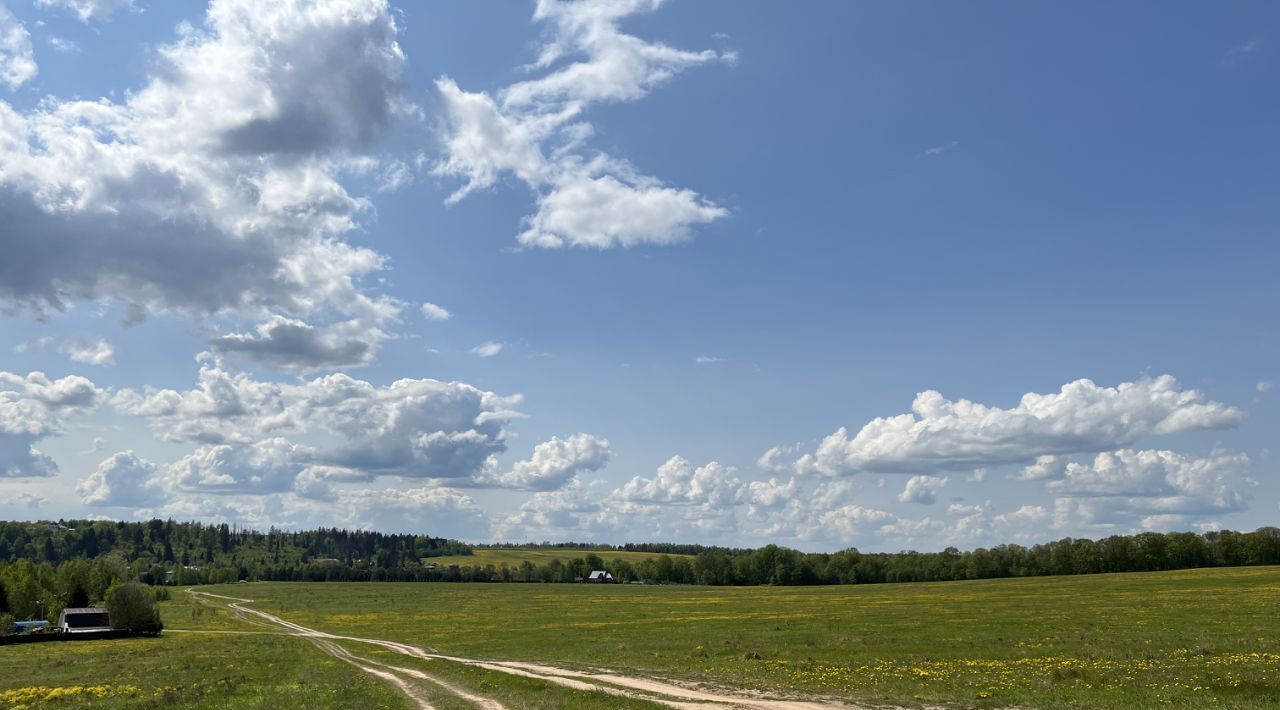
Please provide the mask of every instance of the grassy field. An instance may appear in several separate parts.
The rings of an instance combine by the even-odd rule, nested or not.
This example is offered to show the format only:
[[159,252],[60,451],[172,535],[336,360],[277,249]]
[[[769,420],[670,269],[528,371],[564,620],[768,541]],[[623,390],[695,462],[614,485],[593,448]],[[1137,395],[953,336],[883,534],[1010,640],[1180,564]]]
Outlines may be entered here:
[[[258,583],[201,589],[255,600],[252,607],[325,632],[413,643],[464,657],[548,662],[570,667],[603,667],[639,675],[732,687],[913,707],[931,703],[957,707],[1206,707],[1260,708],[1280,706],[1280,567],[945,583],[798,588],[726,588],[605,585]],[[46,644],[0,648],[1,675],[0,691],[31,686],[130,684],[143,690],[110,699],[119,706],[137,706],[169,687],[196,685],[201,695],[181,698],[193,705],[265,707],[305,686],[311,707],[401,707],[389,686],[317,652],[306,640],[296,638],[167,633],[162,639],[122,642],[140,650],[123,655],[84,644]],[[408,659],[369,645],[345,641],[343,645],[367,658],[414,666],[517,708],[622,708],[655,706],[433,660]],[[169,628],[258,629],[222,610],[177,594],[162,606]],[[466,702],[432,698],[436,708],[467,707]],[[269,674],[261,665],[270,662],[279,669]],[[232,666],[235,656],[254,661]]]
[[1183,706],[1274,707],[1280,703],[1280,567],[942,583],[804,588],[726,588],[564,585],[269,584],[228,587],[228,592],[258,599],[258,607],[316,628],[416,643],[471,656],[604,666],[737,687],[791,690],[850,699],[898,703],[945,702],[971,706]]
[[[474,548],[474,555],[461,555],[425,558],[424,562],[436,563],[440,565],[479,566],[493,565],[499,568],[503,563],[514,569],[526,560],[540,567],[553,560],[568,561],[582,558],[589,554],[595,554],[605,560],[623,559],[633,563],[645,559],[659,558],[664,555],[660,553],[604,550],[549,549]],[[673,558],[686,557],[681,555],[665,555]]]
[[272,708],[285,707],[395,709],[410,707],[396,689],[341,661],[326,656],[304,639],[266,635],[199,635],[167,633],[157,638],[26,644],[0,647],[0,707],[62,707],[133,708],[137,707]]

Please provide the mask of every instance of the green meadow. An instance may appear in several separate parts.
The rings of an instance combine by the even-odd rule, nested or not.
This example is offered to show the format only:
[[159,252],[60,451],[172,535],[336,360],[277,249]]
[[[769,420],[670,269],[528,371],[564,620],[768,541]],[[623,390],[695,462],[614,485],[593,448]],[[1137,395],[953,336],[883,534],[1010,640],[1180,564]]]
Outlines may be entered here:
[[[721,587],[531,584],[261,583],[200,587],[204,591],[256,600],[250,607],[329,633],[410,643],[459,657],[544,662],[572,668],[604,668],[632,675],[868,705],[976,707],[1207,707],[1259,708],[1280,706],[1280,567],[1260,567],[1148,573],[840,587]],[[272,699],[293,698],[305,686],[310,707],[408,707],[392,687],[320,653],[306,639],[258,635],[166,633],[161,639],[0,647],[0,668],[22,670],[0,676],[0,693],[26,688],[126,683],[140,690],[109,699],[119,706],[269,706]],[[561,688],[442,661],[409,659],[366,644],[344,641],[342,646],[367,658],[412,665],[512,707],[573,708],[657,707],[648,703]],[[169,629],[262,630],[225,608],[178,593],[161,607]],[[160,700],[168,687],[195,683],[196,690]],[[64,698],[54,703],[94,705],[90,698]]]

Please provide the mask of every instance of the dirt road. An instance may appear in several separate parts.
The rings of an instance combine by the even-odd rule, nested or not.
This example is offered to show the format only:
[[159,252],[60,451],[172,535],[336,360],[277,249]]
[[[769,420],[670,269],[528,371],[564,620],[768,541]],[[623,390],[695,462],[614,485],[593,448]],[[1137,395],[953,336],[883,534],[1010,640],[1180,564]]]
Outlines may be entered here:
[[335,642],[342,641],[374,645],[414,658],[446,661],[506,674],[531,678],[574,689],[644,700],[669,707],[702,710],[717,708],[741,708],[751,710],[850,710],[853,706],[831,702],[778,699],[685,686],[654,679],[630,676],[607,670],[582,671],[535,663],[473,659],[442,654],[433,649],[380,639],[337,635],[306,627],[269,613],[248,607],[254,601],[187,589],[193,596],[226,601],[225,606],[242,619],[257,626],[274,629],[274,633],[306,637],[326,653],[395,685],[423,710],[431,710],[429,698],[433,692],[444,692],[464,700],[483,710],[504,710],[504,706],[496,700],[479,696],[417,669],[394,666],[354,655]]

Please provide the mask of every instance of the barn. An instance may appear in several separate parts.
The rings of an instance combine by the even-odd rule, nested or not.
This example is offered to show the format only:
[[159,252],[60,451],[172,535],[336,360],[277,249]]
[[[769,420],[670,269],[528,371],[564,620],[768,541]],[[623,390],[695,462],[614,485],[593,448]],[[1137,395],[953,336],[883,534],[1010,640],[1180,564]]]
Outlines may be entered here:
[[111,629],[108,611],[104,608],[66,608],[59,614],[58,629],[63,633],[71,634],[80,633],[92,633],[112,630]]

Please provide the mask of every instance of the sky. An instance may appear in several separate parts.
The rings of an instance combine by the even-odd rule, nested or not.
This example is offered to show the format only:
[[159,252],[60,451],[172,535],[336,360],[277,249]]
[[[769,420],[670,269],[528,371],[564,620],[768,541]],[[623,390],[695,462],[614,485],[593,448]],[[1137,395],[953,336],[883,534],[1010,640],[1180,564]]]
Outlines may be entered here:
[[1280,422],[1280,239],[1280,7],[1272,3],[814,3],[630,0],[513,2],[0,0],[0,519],[171,518],[262,528],[353,527],[491,541],[666,541],[826,550],[929,550],[1173,530],[1255,529],[1280,519],[1274,436]]

